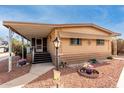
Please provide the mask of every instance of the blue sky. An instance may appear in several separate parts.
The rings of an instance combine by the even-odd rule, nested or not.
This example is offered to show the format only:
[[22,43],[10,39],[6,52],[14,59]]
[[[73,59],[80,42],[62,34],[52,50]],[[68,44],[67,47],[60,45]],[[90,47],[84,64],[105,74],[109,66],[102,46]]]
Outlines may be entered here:
[[29,6],[0,6],[0,37],[6,38],[8,34],[8,29],[3,26],[2,23],[4,20],[9,21],[15,21],[30,22],[47,23],[61,23],[59,24],[68,23],[93,23],[101,26],[116,32],[122,33],[122,36],[120,37],[124,38],[124,6],[88,6],[84,5],[80,6],[79,5],[75,6],[31,6],[27,5]]

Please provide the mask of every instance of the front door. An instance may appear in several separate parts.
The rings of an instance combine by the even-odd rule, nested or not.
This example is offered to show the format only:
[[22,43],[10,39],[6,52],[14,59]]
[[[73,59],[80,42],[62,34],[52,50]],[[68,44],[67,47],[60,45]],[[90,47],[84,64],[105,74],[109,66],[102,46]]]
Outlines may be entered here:
[[43,39],[42,38],[38,38],[37,40],[36,38],[36,52],[43,52]]

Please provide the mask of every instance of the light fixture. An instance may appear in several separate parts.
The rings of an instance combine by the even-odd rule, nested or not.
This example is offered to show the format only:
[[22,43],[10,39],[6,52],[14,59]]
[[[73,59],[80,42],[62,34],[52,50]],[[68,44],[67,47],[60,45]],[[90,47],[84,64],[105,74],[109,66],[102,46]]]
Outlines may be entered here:
[[56,67],[58,71],[59,69],[59,54],[58,51],[59,53],[58,49],[60,46],[60,40],[57,36],[53,42],[56,49]]
[[57,36],[53,42],[55,47],[58,48],[60,47],[60,40]]

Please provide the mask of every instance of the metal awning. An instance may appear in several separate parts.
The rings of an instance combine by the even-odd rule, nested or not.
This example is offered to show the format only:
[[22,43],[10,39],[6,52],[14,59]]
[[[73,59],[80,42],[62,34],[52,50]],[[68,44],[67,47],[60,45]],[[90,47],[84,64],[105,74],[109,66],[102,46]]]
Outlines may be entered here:
[[99,39],[110,40],[112,38],[109,36],[100,35],[90,34],[79,33],[69,32],[60,32],[59,34],[61,38],[76,38],[89,39]]
[[[116,33],[102,27],[98,26],[94,24],[89,23],[79,24],[47,24],[35,23],[21,22],[5,21],[3,23],[4,27],[5,25],[8,29],[9,28],[14,32],[15,32],[29,40],[31,40],[32,37],[47,37],[48,35],[53,29],[58,28],[73,27],[80,27],[87,26],[94,27],[98,29],[100,29],[105,32],[113,35],[114,36],[121,35],[118,33]],[[72,34],[71,38],[73,36]]]
[[4,22],[4,26],[8,27],[9,29],[9,26],[11,30],[16,33],[26,38],[27,39],[31,40],[32,37],[47,37],[47,36],[51,31],[54,27],[50,25],[46,25],[36,24],[35,22],[35,24],[18,22]]

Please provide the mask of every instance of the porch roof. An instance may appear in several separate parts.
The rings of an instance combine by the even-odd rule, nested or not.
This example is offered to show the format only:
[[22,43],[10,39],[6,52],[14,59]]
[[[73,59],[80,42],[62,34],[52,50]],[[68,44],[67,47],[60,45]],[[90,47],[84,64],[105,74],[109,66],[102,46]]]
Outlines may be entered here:
[[103,30],[105,32],[109,33],[114,36],[117,36],[121,34],[117,33],[116,33],[104,28],[94,24],[89,23],[81,24],[49,24],[35,23],[21,22],[8,21],[4,21],[3,24],[5,27],[9,28],[16,33],[17,33],[22,36],[26,38],[27,39],[31,40],[32,37],[47,37],[50,32],[54,29],[56,28],[71,27],[79,27],[86,26],[90,26]]

